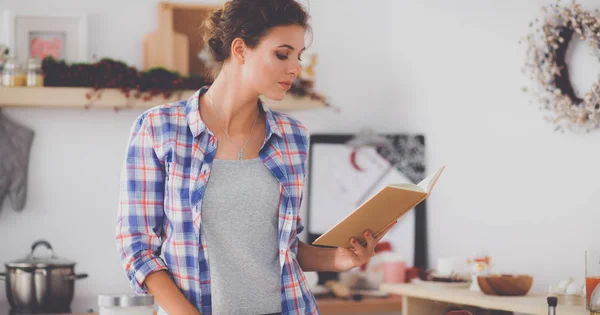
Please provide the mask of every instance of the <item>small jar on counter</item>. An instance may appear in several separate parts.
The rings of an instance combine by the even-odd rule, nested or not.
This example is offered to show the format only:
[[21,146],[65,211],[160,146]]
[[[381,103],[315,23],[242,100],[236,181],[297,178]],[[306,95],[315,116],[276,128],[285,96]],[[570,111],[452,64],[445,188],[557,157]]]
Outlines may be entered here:
[[24,73],[22,71],[21,67],[19,63],[15,58],[12,58],[7,60],[4,66],[2,74],[2,87],[9,87],[24,86],[26,82]]
[[29,87],[39,87],[44,85],[44,79],[41,64],[41,60],[38,58],[29,58],[27,65],[27,80],[26,85]]
[[99,315],[154,315],[154,299],[152,295],[100,295],[98,299]]

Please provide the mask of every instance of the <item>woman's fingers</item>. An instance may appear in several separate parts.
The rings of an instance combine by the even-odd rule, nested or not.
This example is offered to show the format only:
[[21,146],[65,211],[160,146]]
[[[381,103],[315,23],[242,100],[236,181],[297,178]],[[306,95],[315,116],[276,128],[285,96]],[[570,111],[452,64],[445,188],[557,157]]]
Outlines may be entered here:
[[367,243],[367,245],[366,252],[372,255],[373,254],[374,254],[377,241],[368,230],[364,233]]
[[365,255],[366,253],[366,248],[359,243],[357,239],[353,238],[352,237],[351,244],[356,251],[356,254],[359,255]]

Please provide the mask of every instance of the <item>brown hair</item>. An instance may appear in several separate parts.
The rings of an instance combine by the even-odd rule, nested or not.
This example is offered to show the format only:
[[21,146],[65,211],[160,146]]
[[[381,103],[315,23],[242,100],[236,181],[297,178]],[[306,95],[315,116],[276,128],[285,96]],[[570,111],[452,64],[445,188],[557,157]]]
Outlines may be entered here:
[[262,37],[272,28],[277,26],[294,25],[299,25],[309,31],[308,20],[309,16],[306,10],[295,0],[230,0],[224,4],[222,8],[215,10],[210,17],[206,20],[208,30],[207,34],[206,43],[212,56],[215,61],[220,62],[227,60],[230,56],[230,48],[232,43],[235,38],[242,38],[248,47],[253,48],[259,44]]

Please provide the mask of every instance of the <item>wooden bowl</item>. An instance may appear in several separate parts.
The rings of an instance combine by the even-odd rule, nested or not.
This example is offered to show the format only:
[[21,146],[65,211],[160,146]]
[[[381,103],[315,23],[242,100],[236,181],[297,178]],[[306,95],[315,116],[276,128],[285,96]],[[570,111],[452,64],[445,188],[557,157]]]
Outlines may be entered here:
[[478,276],[477,281],[482,292],[488,295],[507,296],[525,296],[529,291],[533,283],[533,278],[528,275],[509,275],[504,274],[500,275]]

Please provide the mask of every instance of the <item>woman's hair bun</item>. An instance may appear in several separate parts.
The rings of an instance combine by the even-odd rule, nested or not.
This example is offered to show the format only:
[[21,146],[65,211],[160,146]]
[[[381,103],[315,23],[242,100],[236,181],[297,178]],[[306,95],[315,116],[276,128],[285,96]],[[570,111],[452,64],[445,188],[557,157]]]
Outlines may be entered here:
[[223,62],[229,58],[231,44],[235,38],[239,38],[243,39],[246,45],[252,48],[259,44],[262,37],[273,27],[287,25],[299,25],[309,30],[308,20],[309,16],[306,10],[296,0],[229,0],[222,7],[212,12],[209,18],[205,21],[207,25],[207,36],[205,40],[214,61]]

